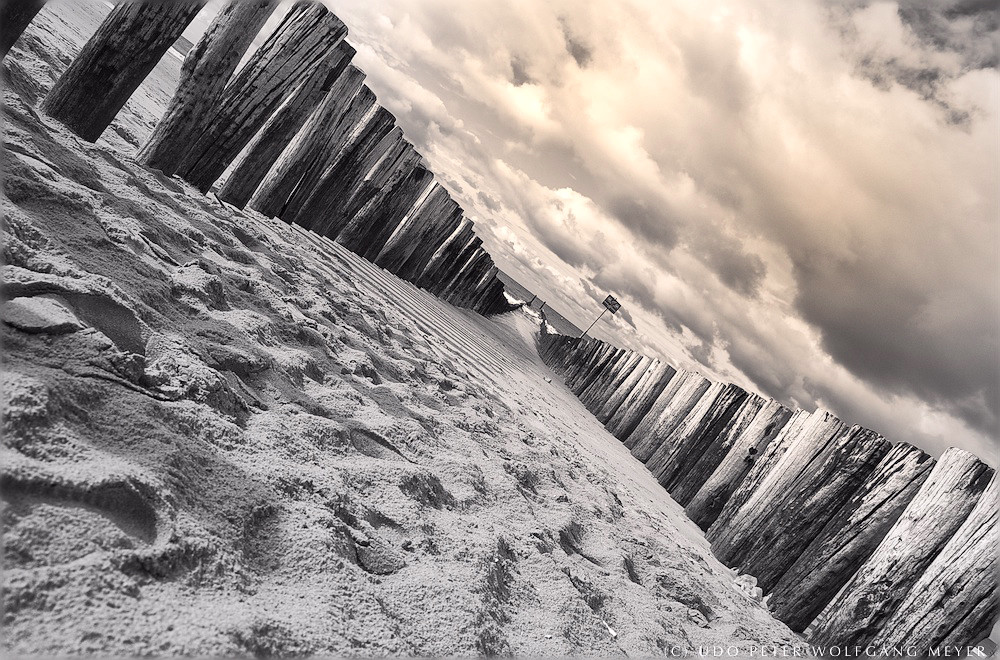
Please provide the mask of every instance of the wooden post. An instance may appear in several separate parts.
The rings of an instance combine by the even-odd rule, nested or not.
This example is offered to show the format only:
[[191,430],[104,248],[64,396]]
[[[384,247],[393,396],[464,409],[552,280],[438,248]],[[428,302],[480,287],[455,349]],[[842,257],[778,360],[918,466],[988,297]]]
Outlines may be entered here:
[[676,370],[667,364],[656,363],[641,379],[619,407],[606,422],[606,427],[609,433],[623,441],[631,435],[644,418],[651,414],[651,409],[675,376]]
[[672,497],[682,506],[686,506],[712,475],[732,448],[736,440],[752,422],[766,402],[764,398],[754,394],[746,394],[731,412],[726,411],[726,423],[721,416],[704,439],[705,446],[700,456],[671,484],[670,491]]
[[4,58],[17,40],[44,5],[46,0],[5,0],[0,6],[0,61]]
[[459,272],[447,282],[445,286],[438,295],[443,299],[458,306],[463,302],[463,295],[470,282],[478,282],[485,272],[493,263],[488,254],[481,246],[481,239],[476,239],[480,241],[474,253]]
[[169,176],[174,174],[195,141],[206,128],[206,123],[242,57],[277,5],[276,0],[230,0],[220,10],[204,34],[186,56],[182,65],[179,83],[167,109],[155,128],[152,135],[136,156],[138,161]]
[[623,351],[610,344],[604,343],[599,358],[591,363],[589,368],[582,377],[572,387],[575,395],[580,399],[588,388],[606,378],[609,370],[613,369],[614,365]]
[[825,411],[818,410],[811,414],[796,415],[777,438],[769,446],[767,452],[754,467],[725,507],[706,535],[717,558],[728,566],[738,566],[742,562],[754,536],[761,532],[761,523],[772,515],[772,503],[791,487],[819,448],[829,442],[845,426],[840,420]]
[[872,644],[877,647],[914,646],[918,654],[929,654],[935,649],[971,646],[987,638],[1000,612],[997,590],[998,563],[997,552],[1000,535],[998,531],[998,480],[995,474],[967,519],[911,588],[905,599],[873,638]]
[[687,444],[690,438],[697,435],[698,428],[718,397],[725,391],[726,384],[720,382],[708,381],[708,387],[690,401],[690,404],[678,412],[676,422],[656,434],[657,438],[656,445],[645,462],[647,468],[658,481],[663,476],[675,453]]
[[[343,213],[344,205],[365,175],[387,151],[401,146],[403,142],[401,129],[395,128],[395,117],[383,108],[379,108],[346,148],[322,173],[316,185],[311,191],[301,190],[303,201],[293,214],[289,207],[289,214],[282,216],[285,220],[297,223],[322,235],[336,237],[344,223]],[[290,204],[298,204],[294,197]]]
[[581,392],[580,399],[587,409],[596,416],[601,409],[634,371],[643,358],[641,354],[628,350],[621,350],[612,364],[609,365],[604,375],[593,383],[585,390]]
[[[722,384],[716,395],[710,398],[706,395],[700,402],[695,414],[689,416],[671,444],[664,443],[664,447],[669,447],[669,451],[661,453],[662,461],[659,465],[653,466],[652,461],[647,465],[661,485],[665,487],[679,504],[685,505],[689,499],[679,497],[677,487],[684,478],[691,475],[695,465],[703,455],[720,437],[724,437],[727,428],[749,395],[745,390],[733,384]],[[698,490],[689,486],[691,496]]]
[[603,424],[607,424],[608,420],[616,413],[645,375],[657,362],[652,359],[637,353],[632,353],[634,361],[630,369],[623,369],[620,375],[620,379],[613,389],[609,389],[605,400],[593,410],[596,418]]
[[406,216],[413,208],[416,202],[433,180],[433,174],[423,166],[418,165],[405,168],[396,168],[401,172],[406,172],[399,180],[386,182],[383,187],[352,220],[340,235],[337,240],[359,255],[371,261],[381,252],[389,238]]
[[487,294],[481,301],[477,301],[472,309],[485,316],[489,316],[504,313],[515,309],[509,302],[505,294],[505,288],[503,282],[497,277],[493,277],[488,287]]
[[926,480],[935,463],[927,454],[905,443],[895,445],[860,487],[831,519],[816,538],[776,584],[769,597],[769,608],[776,617],[797,632],[802,632],[819,614],[869,557]]
[[993,470],[969,453],[957,448],[951,448],[944,453],[919,491],[873,553],[813,624],[810,640],[816,643],[834,645],[866,646],[886,629],[886,625],[899,610],[910,591],[948,542],[963,525],[993,476]]
[[[323,210],[325,223],[323,233],[330,238],[339,238],[366,204],[378,196],[384,186],[399,179],[406,170],[411,169],[419,162],[420,156],[404,137],[401,128],[396,127],[378,143],[376,147],[362,159],[348,163],[341,170],[342,175],[337,184],[337,197],[330,196],[322,198],[329,200],[331,205]],[[320,208],[317,201],[312,201],[309,208]]]
[[563,379],[569,389],[573,390],[579,379],[585,377],[585,375],[599,357],[602,351],[606,350],[607,345],[602,341],[587,337],[582,337],[573,353],[567,357],[568,367]]
[[[719,465],[687,505],[685,510],[689,518],[706,532],[716,521],[734,494],[740,492],[745,494],[743,501],[752,493],[752,488],[741,489],[741,485],[755,467],[762,462],[766,449],[775,438],[779,436],[792,417],[792,412],[772,399],[764,405],[743,432],[739,434]],[[734,504],[731,510],[738,510],[738,506]]]
[[115,6],[67,69],[56,82],[41,104],[42,111],[65,125],[84,140],[94,143],[112,122],[125,103],[202,8],[203,0],[195,2],[122,2]]
[[625,441],[625,445],[639,461],[646,463],[663,441],[687,415],[711,384],[708,380],[694,372],[680,372],[672,380],[650,412]]
[[436,183],[433,189],[417,209],[413,212],[399,232],[389,240],[374,262],[405,280],[413,281],[427,265],[436,251],[460,226],[462,218],[462,209],[451,197],[445,188]]
[[[442,296],[449,285],[461,272],[480,249],[481,239],[475,236],[471,224],[468,228],[468,239],[464,245],[455,247],[461,250],[454,256],[451,249],[440,253],[440,260],[435,263],[434,259],[428,268],[426,277],[422,274],[421,279],[426,285],[420,284],[432,293]],[[433,272],[429,272],[433,268]]]
[[443,276],[444,271],[460,260],[462,254],[469,243],[476,239],[473,228],[473,223],[465,218],[461,227],[435,254],[416,279],[415,283],[420,287],[429,291],[437,287],[440,280]]
[[329,53],[346,36],[347,27],[320,3],[301,1],[296,3],[276,30],[239,71],[223,91],[206,123],[206,128],[194,142],[176,172],[202,192],[207,192],[293,90],[303,83],[317,68],[329,66]]
[[491,258],[488,262],[489,267],[485,269],[485,274],[476,281],[471,283],[464,296],[457,304],[464,308],[476,311],[483,298],[489,291],[491,285],[498,270]]
[[343,40],[330,54],[328,66],[318,67],[269,120],[247,150],[218,193],[220,199],[241,209],[245,207],[261,183],[271,171],[275,163],[323,98],[329,93],[339,78],[343,74],[356,50]]
[[[396,146],[388,150],[375,166],[341,204],[346,222],[337,234],[337,241],[354,252],[370,260],[374,258],[370,250],[380,251],[388,236],[381,233],[387,230],[386,223],[399,222],[412,205],[428,184],[432,176],[428,170],[420,166],[422,158],[409,142],[401,138]],[[402,130],[398,129],[401,137]]]
[[354,66],[349,66],[288,148],[281,156],[250,201],[249,206],[269,217],[279,217],[289,222],[297,214],[309,193],[314,189],[325,170],[345,148],[355,128],[364,124],[366,118],[375,111],[375,94],[362,85],[364,74]]
[[730,527],[737,535],[726,544],[729,549],[723,561],[757,578],[758,586],[767,594],[819,534],[825,525],[874,471],[879,462],[890,451],[890,444],[878,433],[856,425],[841,428],[831,437],[821,434],[800,436],[798,442],[810,456],[800,462],[787,460],[796,453],[791,450],[785,456],[786,461],[775,466],[776,475],[771,480],[777,489],[771,491],[759,490],[757,494],[768,493],[768,498],[761,497],[747,504],[756,508],[753,513],[758,514],[739,527]]

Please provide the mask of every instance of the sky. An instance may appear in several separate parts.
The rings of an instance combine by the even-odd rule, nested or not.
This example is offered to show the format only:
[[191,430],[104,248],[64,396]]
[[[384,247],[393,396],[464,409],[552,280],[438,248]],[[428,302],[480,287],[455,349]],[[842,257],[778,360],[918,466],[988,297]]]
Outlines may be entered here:
[[595,319],[608,292],[623,302],[621,314],[603,318],[591,334],[809,410],[818,407],[935,453],[960,445],[996,466],[1000,432],[1000,271],[1000,171],[998,16],[992,0],[796,0],[368,0],[324,0],[345,23],[368,83],[470,218],[498,265],[582,328]]

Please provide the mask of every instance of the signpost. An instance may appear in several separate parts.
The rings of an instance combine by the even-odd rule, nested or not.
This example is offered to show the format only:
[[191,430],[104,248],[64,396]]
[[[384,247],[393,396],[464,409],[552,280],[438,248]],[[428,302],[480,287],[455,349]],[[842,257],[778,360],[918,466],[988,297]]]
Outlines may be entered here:
[[580,337],[586,336],[598,321],[609,311],[613,314],[615,314],[621,309],[621,304],[612,296],[609,294],[603,302],[605,308],[586,331]]

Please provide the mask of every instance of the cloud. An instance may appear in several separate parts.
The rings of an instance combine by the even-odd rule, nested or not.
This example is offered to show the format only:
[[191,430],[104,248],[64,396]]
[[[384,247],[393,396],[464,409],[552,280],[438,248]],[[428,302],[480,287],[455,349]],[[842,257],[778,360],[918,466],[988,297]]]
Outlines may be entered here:
[[990,3],[974,0],[825,0],[738,2],[734,0],[611,0],[496,3],[472,6],[453,0],[328,1],[347,23],[370,84],[466,211],[499,264],[574,322],[588,325],[606,292],[618,296],[629,314],[599,325],[610,339],[804,407],[829,406],[846,418],[938,448],[943,441],[973,447],[994,446],[1000,417],[998,374],[998,178],[997,14]]

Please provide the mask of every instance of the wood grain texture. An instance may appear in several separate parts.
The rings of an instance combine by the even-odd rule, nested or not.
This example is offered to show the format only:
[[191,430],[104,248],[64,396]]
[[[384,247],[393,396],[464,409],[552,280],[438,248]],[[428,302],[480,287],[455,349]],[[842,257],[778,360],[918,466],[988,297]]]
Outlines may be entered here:
[[375,112],[376,102],[374,93],[362,84],[365,75],[354,66],[350,66],[309,119],[264,180],[249,202],[250,207],[269,217],[279,217],[290,222],[298,213],[302,205],[317,185],[323,173],[345,150],[357,129]]
[[340,77],[344,74],[356,50],[343,40],[330,54],[325,66],[316,68],[267,122],[261,131],[251,142],[218,192],[218,198],[241,209],[246,206],[260,185],[272,170],[281,155],[300,131],[307,119],[314,111],[324,97],[328,95]]
[[928,477],[936,462],[924,452],[906,443],[901,443],[894,446],[870,475],[826,524],[821,532],[777,583],[770,595],[769,607],[774,615],[795,631],[801,632],[813,621],[874,551]]
[[114,7],[67,69],[58,79],[42,102],[40,110],[62,123],[84,140],[94,143],[112,122],[133,93],[192,21],[204,4],[201,0],[194,2],[146,3],[123,2]]
[[[792,418],[793,412],[772,400],[764,404],[744,431],[738,435],[719,465],[686,506],[685,510],[690,519],[706,531],[716,522],[735,493],[740,493],[739,497],[742,502],[752,493],[752,487],[742,488],[743,481],[756,469],[758,473],[766,473],[767,467],[757,467],[767,455],[766,450],[773,440],[778,437]],[[739,509],[738,503],[728,506],[731,513]],[[759,476],[754,476],[754,483],[759,483]]]
[[875,639],[898,610],[912,588],[969,516],[993,475],[993,470],[964,450],[951,448],[943,454],[918,492],[872,554],[819,616],[811,629],[810,639],[818,643],[865,646]]
[[669,489],[672,497],[682,506],[686,506],[712,475],[733,447],[736,440],[752,422],[766,402],[765,398],[748,393],[740,399],[732,402],[733,408],[718,409],[713,427],[709,429],[702,441],[704,445],[697,459],[689,462],[682,472],[672,482]]
[[619,440],[623,440],[631,435],[644,418],[649,415],[655,403],[669,385],[676,373],[675,369],[669,365],[657,362],[649,369],[641,375],[638,382],[618,408],[606,421],[606,429]]
[[4,58],[17,40],[44,5],[46,0],[5,0],[0,6],[0,59]]
[[625,444],[639,461],[646,463],[660,446],[684,420],[711,385],[709,381],[697,373],[689,372],[680,372],[672,380],[650,412],[639,424],[633,433],[626,439]]
[[284,220],[294,222],[323,235],[335,238],[346,223],[346,209],[350,198],[358,189],[367,173],[388,153],[397,153],[405,144],[401,129],[395,126],[395,117],[383,108],[378,108],[345,149],[322,173],[315,187],[305,196],[305,200],[294,214],[281,216]]
[[[826,524],[873,472],[880,461],[890,450],[890,445],[880,434],[862,427],[841,425],[832,435],[824,431],[800,435],[797,446],[784,455],[785,461],[777,465],[771,482],[757,492],[762,496],[748,503],[754,509],[743,525],[729,527],[734,538],[728,539],[724,563],[756,577],[759,587],[767,594],[820,533]],[[805,454],[804,460],[787,460]]]
[[184,59],[177,88],[163,116],[157,124],[153,133],[139,152],[137,160],[149,167],[160,170],[169,176],[175,174],[182,161],[189,153],[196,139],[206,130],[208,121],[239,62],[278,4],[276,0],[230,0],[220,10],[206,31]]
[[329,66],[331,52],[347,34],[347,27],[320,3],[297,1],[278,27],[225,87],[205,123],[205,128],[197,138],[177,169],[176,173],[203,192],[207,192],[292,92],[310,77],[316,70]]
[[914,646],[918,653],[928,653],[935,648],[971,646],[987,638],[1000,612],[997,590],[999,533],[997,520],[1000,507],[998,479],[995,473],[966,520],[910,589],[908,594],[872,641],[875,646]]
[[463,213],[462,208],[451,197],[447,190],[439,184],[434,184],[433,189],[405,222],[398,233],[390,239],[375,260],[377,264],[404,279],[414,281],[429,263],[434,254],[460,227]]

